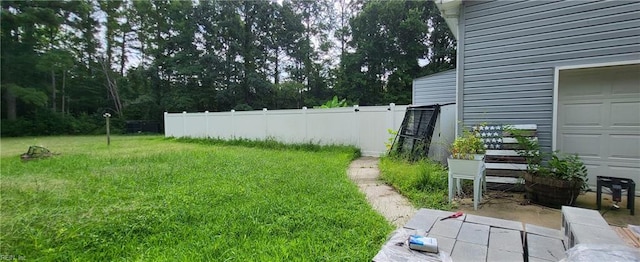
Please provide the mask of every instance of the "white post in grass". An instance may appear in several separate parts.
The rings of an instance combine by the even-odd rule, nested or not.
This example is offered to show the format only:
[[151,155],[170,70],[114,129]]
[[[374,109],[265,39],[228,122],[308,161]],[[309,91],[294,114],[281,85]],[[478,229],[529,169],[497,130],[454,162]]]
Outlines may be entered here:
[[209,112],[208,110],[204,112],[205,115],[204,116],[206,123],[206,128],[204,138],[207,139],[209,138]]
[[186,132],[186,119],[187,113],[188,112],[184,111],[182,113],[182,119],[183,121],[182,128],[183,126],[182,135],[181,137],[187,137]]
[[267,140],[269,136],[268,127],[268,117],[267,113],[268,109],[267,108],[263,108],[262,111],[263,111],[264,127],[264,140]]
[[308,136],[308,131],[307,114],[307,107],[303,105],[302,110],[304,121],[304,142],[307,142]]
[[110,143],[110,120],[111,114],[107,112],[108,113],[104,113],[103,116],[106,120],[106,128],[107,144],[109,147]]

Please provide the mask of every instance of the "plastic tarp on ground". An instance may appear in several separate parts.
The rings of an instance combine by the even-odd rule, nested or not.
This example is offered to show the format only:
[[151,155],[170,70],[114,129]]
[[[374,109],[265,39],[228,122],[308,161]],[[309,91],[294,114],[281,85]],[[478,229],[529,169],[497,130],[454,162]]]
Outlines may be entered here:
[[437,253],[429,253],[410,249],[408,241],[409,236],[416,233],[416,230],[401,228],[393,232],[388,240],[382,248],[372,260],[376,262],[405,262],[414,261],[437,262],[452,262],[450,255],[446,252],[441,250]]
[[566,251],[566,257],[560,262],[590,262],[615,261],[640,262],[640,250],[623,245],[605,244],[579,244]]

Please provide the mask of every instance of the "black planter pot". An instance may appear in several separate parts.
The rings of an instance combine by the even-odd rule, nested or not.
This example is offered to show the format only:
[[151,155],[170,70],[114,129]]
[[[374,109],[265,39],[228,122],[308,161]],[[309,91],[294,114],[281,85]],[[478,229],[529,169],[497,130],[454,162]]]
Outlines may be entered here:
[[583,182],[579,180],[574,180],[570,181],[558,179],[553,177],[548,177],[538,176],[527,173],[524,174],[526,197],[534,203],[550,207],[571,206],[575,205],[576,200],[581,191],[581,189]]

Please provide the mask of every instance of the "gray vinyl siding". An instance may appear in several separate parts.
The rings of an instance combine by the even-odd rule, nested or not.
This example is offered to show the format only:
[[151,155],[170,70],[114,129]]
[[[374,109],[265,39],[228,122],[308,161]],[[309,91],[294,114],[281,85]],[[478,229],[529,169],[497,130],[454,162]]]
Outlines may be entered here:
[[413,84],[412,105],[429,105],[438,104],[455,103],[456,99],[456,70],[454,69],[430,75],[413,80]]
[[633,60],[640,59],[640,1],[463,1],[460,32],[463,53],[459,60],[463,61],[461,72],[462,111],[459,116],[466,126],[482,123],[538,124],[539,143],[548,150],[552,147],[552,136],[554,72],[556,66],[580,65]]

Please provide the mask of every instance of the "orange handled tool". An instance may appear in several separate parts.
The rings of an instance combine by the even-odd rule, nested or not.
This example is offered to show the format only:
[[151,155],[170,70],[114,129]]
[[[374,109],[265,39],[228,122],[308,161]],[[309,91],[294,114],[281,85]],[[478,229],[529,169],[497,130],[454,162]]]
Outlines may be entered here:
[[441,221],[452,218],[457,218],[463,215],[463,213],[459,211],[449,216],[445,217],[439,220]]

